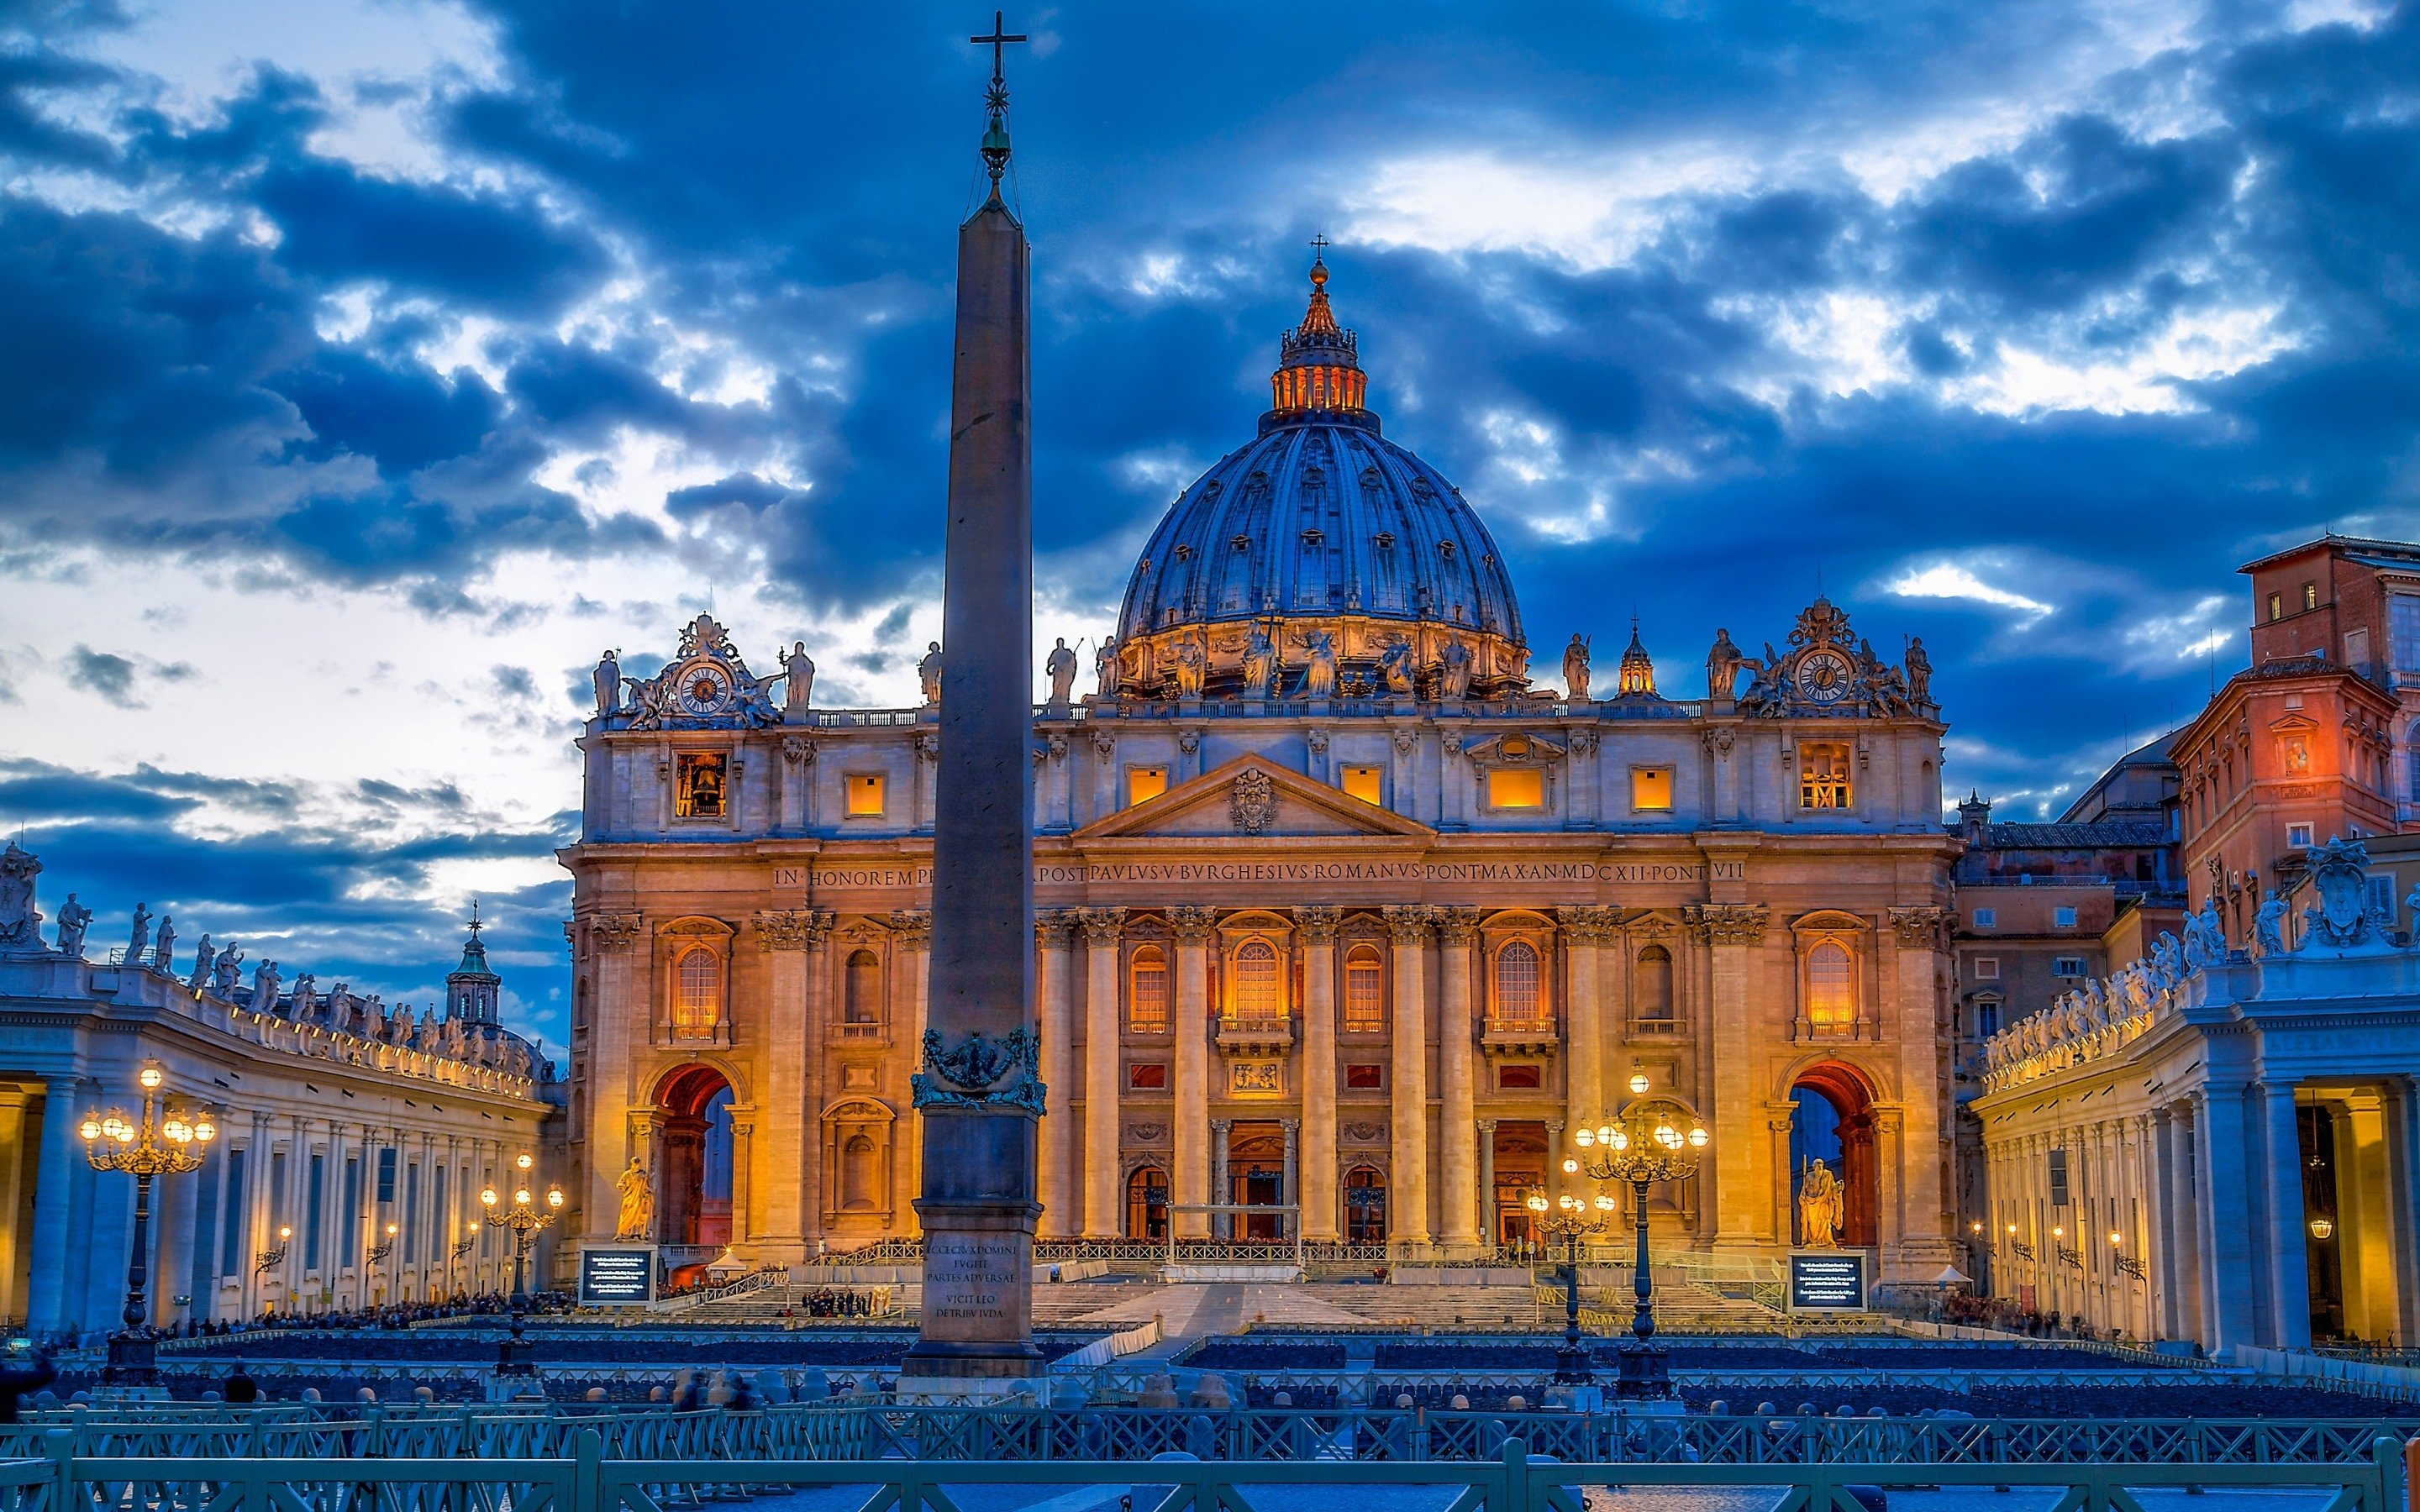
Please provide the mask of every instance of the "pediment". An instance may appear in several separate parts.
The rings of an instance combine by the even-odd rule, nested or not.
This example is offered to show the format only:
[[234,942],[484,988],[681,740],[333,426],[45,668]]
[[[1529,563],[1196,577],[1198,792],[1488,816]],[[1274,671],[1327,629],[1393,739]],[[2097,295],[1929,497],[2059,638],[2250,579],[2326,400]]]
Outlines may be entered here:
[[1359,800],[1257,755],[1243,755],[1133,808],[1105,817],[1077,832],[1073,841],[1151,838],[1225,840],[1288,837],[1435,838],[1435,831],[1425,825]]

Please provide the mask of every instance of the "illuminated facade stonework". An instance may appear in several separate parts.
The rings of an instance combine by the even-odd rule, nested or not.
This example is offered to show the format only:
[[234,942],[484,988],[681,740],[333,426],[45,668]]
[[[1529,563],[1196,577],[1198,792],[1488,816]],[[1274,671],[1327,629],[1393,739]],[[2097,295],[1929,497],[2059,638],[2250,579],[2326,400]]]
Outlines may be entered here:
[[[1526,1189],[1557,1180],[1566,1130],[1618,1109],[1635,1072],[1702,1111],[1714,1140],[1700,1176],[1650,1201],[1661,1243],[1770,1257],[1792,1244],[1793,1130],[1820,1099],[1848,1170],[1847,1242],[1878,1248],[1887,1275],[1926,1279],[1951,1257],[1945,1211],[1948,865],[1959,844],[1939,824],[1942,726],[1919,652],[1888,666],[1820,598],[1776,647],[1715,641],[1703,699],[1665,698],[1635,637],[1611,699],[1590,699],[1586,648],[1565,654],[1565,691],[1535,688],[1512,584],[1480,519],[1435,471],[1377,436],[1354,349],[1317,288],[1256,440],[1186,490],[1147,546],[1093,695],[1056,695],[1033,717],[1044,1239],[1157,1235],[1172,1203],[1300,1204],[1305,1237],[1450,1258],[1523,1237]],[[583,836],[562,855],[576,880],[571,1148],[582,1233],[611,1234],[616,1180],[635,1158],[656,1175],[658,1238],[685,1260],[782,1261],[916,1232],[917,1144],[908,1085],[922,1031],[938,710],[826,710],[774,697],[705,620],[658,679],[628,684],[608,668],[586,735]],[[1278,1237],[1275,1213],[1217,1218],[1228,1238]],[[1178,1234],[1209,1234],[1212,1215],[1176,1212]]]

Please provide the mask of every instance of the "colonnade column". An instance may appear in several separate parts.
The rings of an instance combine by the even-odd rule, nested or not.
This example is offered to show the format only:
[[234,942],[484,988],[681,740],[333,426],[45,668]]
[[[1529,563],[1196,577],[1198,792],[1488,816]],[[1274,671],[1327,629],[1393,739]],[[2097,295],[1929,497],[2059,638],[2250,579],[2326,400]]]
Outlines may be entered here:
[[1566,1123],[1563,1119],[1548,1119],[1544,1122],[1548,1146],[1546,1185],[1550,1197],[1569,1190],[1572,1183],[1563,1172],[1562,1164],[1565,1157],[1564,1134]]
[[1478,1242],[1472,1132],[1477,1119],[1472,1064],[1471,947],[1477,935],[1480,909],[1467,907],[1439,909],[1441,949],[1439,1077],[1442,1099],[1440,1132],[1443,1185],[1440,1239],[1450,1251],[1473,1249]]
[[1299,1140],[1301,1124],[1298,1119],[1280,1119],[1284,1144],[1282,1182],[1280,1200],[1281,1205],[1295,1206],[1297,1210],[1283,1237],[1293,1239],[1300,1234]]
[[734,1104],[728,1109],[732,1142],[731,1169],[732,1180],[729,1243],[734,1247],[750,1242],[754,1228],[752,1220],[752,1185],[750,1176],[753,1152],[754,1107],[751,1104]]
[[[902,955],[908,999],[906,1043],[910,1070],[921,1070],[922,1045],[928,1014],[931,914],[929,910],[896,910],[890,915],[890,922]],[[900,1090],[908,1110],[894,1130],[894,1139],[901,1147],[901,1156],[894,1163],[901,1194],[896,1204],[902,1232],[922,1231],[912,1202],[922,1195],[923,1118],[903,1085]]]
[[2245,1088],[2239,1085],[2209,1088],[2202,1095],[2206,1115],[2202,1119],[2195,1176],[2199,1211],[2211,1215],[2209,1246],[2202,1260],[2202,1296],[2207,1300],[2205,1346],[2213,1353],[2234,1344],[2254,1344],[2252,1294],[2245,1282],[2252,1274],[2252,1226],[2238,1218],[2252,1149],[2247,1138]]
[[2420,1079],[2399,1074],[2388,1079],[2387,1157],[2388,1217],[2393,1226],[2393,1256],[2398,1301],[2397,1335],[2406,1343],[2420,1335],[2420,1254],[2415,1254],[2415,1239],[2420,1239]]
[[1492,1250],[1501,1241],[1497,1227],[1497,1210],[1495,1171],[1495,1136],[1497,1124],[1496,1119],[1476,1120],[1479,1171],[1479,1197],[1481,1205],[1481,1244]]
[[2308,1269],[2304,1229],[2304,1219],[2301,1149],[2293,1083],[2264,1084],[2266,1147],[2264,1166],[2267,1205],[2272,1336],[2262,1342],[2280,1349],[2306,1349],[2310,1346]]
[[1428,1166],[1424,952],[1431,926],[1431,910],[1425,905],[1388,905],[1383,912],[1392,940],[1393,995],[1391,1020],[1391,1189],[1388,1205],[1390,1243],[1425,1252],[1432,1242],[1428,1213],[1427,1174]]
[[[1175,1098],[1174,1103],[1172,1202],[1178,1206],[1200,1205],[1209,1200],[1208,1122],[1208,1047],[1207,949],[1217,912],[1211,907],[1187,905],[1169,910],[1176,945],[1173,1007]],[[1177,1237],[1204,1237],[1209,1231],[1206,1213],[1171,1213]]]
[[[1038,1126],[1036,1194],[1042,1209],[1037,1232],[1044,1237],[1069,1237],[1078,1231],[1074,1193],[1068,1176],[1074,1132],[1071,1103],[1074,1090],[1073,1005],[1070,943],[1073,920],[1063,910],[1038,914],[1034,926],[1040,952],[1041,999],[1039,1005],[1040,1069],[1046,1090],[1046,1112]],[[1063,748],[1064,737],[1054,737]]]
[[1334,945],[1342,911],[1335,906],[1304,906],[1293,910],[1304,939],[1303,1120],[1302,1168],[1310,1174],[1300,1195],[1302,1236],[1310,1242],[1334,1242],[1340,1238],[1338,1190],[1341,1185],[1336,1146],[1336,1020]]
[[[1770,912],[1763,905],[1712,903],[1690,907],[1686,916],[1711,950],[1711,1048],[1716,1066],[1744,1067],[1754,1063],[1749,991],[1752,954],[1764,939]],[[1756,1242],[1758,1195],[1753,1189],[1755,1156],[1751,1131],[1756,1099],[1751,1077],[1732,1076],[1716,1078],[1713,1134],[1716,1249],[1746,1247]]]
[[1078,916],[1085,931],[1087,955],[1084,1149],[1084,1206],[1082,1234],[1089,1239],[1111,1239],[1120,1234],[1120,1152],[1121,1043],[1119,1003],[1119,944],[1125,910],[1122,908],[1082,909]]
[[[758,1264],[798,1264],[806,1257],[804,1147],[813,1113],[807,1106],[806,1069],[808,1055],[807,995],[808,943],[817,922],[814,910],[758,911],[753,919],[756,943],[768,959],[766,1082],[761,1093],[769,1119],[764,1151],[766,1169],[763,1194],[766,1212],[755,1257]],[[735,1141],[733,1209],[735,1230],[740,1222],[738,1149]]]
[[73,1076],[58,1076],[46,1081],[33,1228],[23,1241],[33,1246],[25,1309],[29,1332],[41,1333],[64,1327],[70,1270],[68,1233],[74,1165],[84,1157],[81,1142],[73,1131],[82,1114],[76,1103],[81,1083]]
[[[1210,1202],[1223,1205],[1233,1201],[1230,1168],[1233,1119],[1211,1119],[1209,1125],[1210,1136]],[[1231,1239],[1235,1237],[1234,1214],[1212,1214],[1211,1233],[1215,1238]]]

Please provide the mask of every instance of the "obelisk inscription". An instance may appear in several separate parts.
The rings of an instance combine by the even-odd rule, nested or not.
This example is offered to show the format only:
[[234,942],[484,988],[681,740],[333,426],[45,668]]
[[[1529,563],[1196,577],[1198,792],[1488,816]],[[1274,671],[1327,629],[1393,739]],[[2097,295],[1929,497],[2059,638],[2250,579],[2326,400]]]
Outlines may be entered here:
[[1032,1340],[1031,1257],[1035,1220],[1036,1121],[1044,1106],[1034,1027],[1031,725],[1032,582],[1029,243],[999,192],[1009,153],[1001,47],[1015,40],[995,21],[994,69],[983,155],[992,181],[991,196],[960,228],[946,550],[928,1026],[914,1089],[923,1126],[923,1193],[916,1205],[927,1242],[920,1337],[901,1365],[904,1395],[967,1393],[1047,1372]]

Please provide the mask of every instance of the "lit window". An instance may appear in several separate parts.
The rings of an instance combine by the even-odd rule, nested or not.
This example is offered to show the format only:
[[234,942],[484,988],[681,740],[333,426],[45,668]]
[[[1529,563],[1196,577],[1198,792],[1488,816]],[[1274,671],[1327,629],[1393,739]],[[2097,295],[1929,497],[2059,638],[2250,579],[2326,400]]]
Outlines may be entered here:
[[1343,1028],[1346,1032],[1375,1033],[1384,1031],[1383,964],[1375,947],[1364,944],[1353,947],[1347,954]]
[[1497,1084],[1500,1089],[1539,1089],[1542,1086],[1542,1068],[1535,1065],[1506,1065],[1499,1068]]
[[1990,929],[1996,927],[1996,909],[1990,907],[1978,907],[1973,910],[1973,926],[1978,929]]
[[2318,608],[2317,585],[2315,581],[2306,581],[2303,586],[2303,608],[2307,610]]
[[2267,618],[2273,622],[2281,620],[2284,614],[2283,596],[2280,593],[2270,593],[2267,601]]
[[2315,845],[2315,826],[2310,823],[2288,824],[2287,827],[2287,842],[2289,847],[2308,849]]
[[1544,808],[1544,772],[1534,768],[1492,770],[1487,775],[1488,802],[1491,808],[1501,810],[1527,810]]
[[1825,942],[1814,947],[1807,959],[1807,1018],[1813,1031],[1820,1034],[1843,1034],[1849,1032],[1854,1024],[1855,1011],[1853,965],[1848,951],[1837,943]]
[[850,774],[845,779],[845,814],[851,817],[879,817],[885,812],[886,797],[886,779],[882,774]]
[[1267,1020],[1280,1016],[1280,967],[1277,950],[1268,941],[1249,939],[1237,949],[1233,961],[1233,1017],[1249,1020]]
[[1342,770],[1342,788],[1348,795],[1373,806],[1383,806],[1383,786],[1382,768],[1377,765],[1346,765]]
[[1637,811],[1670,811],[1673,807],[1673,771],[1668,767],[1634,767],[1631,772],[1632,808]]
[[1164,765],[1128,767],[1127,772],[1127,807],[1134,807],[1148,801],[1166,792],[1169,784],[1169,769]]
[[721,819],[726,814],[725,756],[721,753],[680,753],[676,759],[675,794],[675,815],[682,818]]
[[720,964],[713,951],[701,947],[692,947],[677,958],[675,976],[674,1026],[676,1034],[710,1034],[719,1020]]
[[2077,909],[2072,906],[2059,906],[2055,908],[2055,928],[2071,929],[2077,926]]
[[2053,976],[2062,978],[2080,978],[2085,975],[2086,965],[2084,958],[2075,956],[2059,956],[2053,959]]
[[1496,1003],[1498,1019],[1514,1022],[1536,1022],[1540,1017],[1540,961],[1535,948],[1526,942],[1513,940],[1498,952],[1496,964]]
[[1129,1088],[1135,1090],[1165,1090],[1168,1086],[1168,1067],[1166,1063],[1137,1063],[1129,1066]]
[[1152,1034],[1164,1033],[1169,1029],[1168,975],[1165,955],[1158,946],[1144,946],[1135,951],[1130,971],[1129,1026],[1132,1032]]
[[1799,748],[1802,810],[1839,810],[1851,807],[1851,785],[1849,774],[1849,748],[1843,742],[1803,742]]
[[1344,1086],[1349,1089],[1382,1089],[1384,1086],[1384,1066],[1377,1063],[1348,1063],[1345,1067]]
[[1974,979],[1978,980],[1998,980],[2001,973],[2000,961],[1996,958],[1976,958],[1973,963],[1974,970]]

